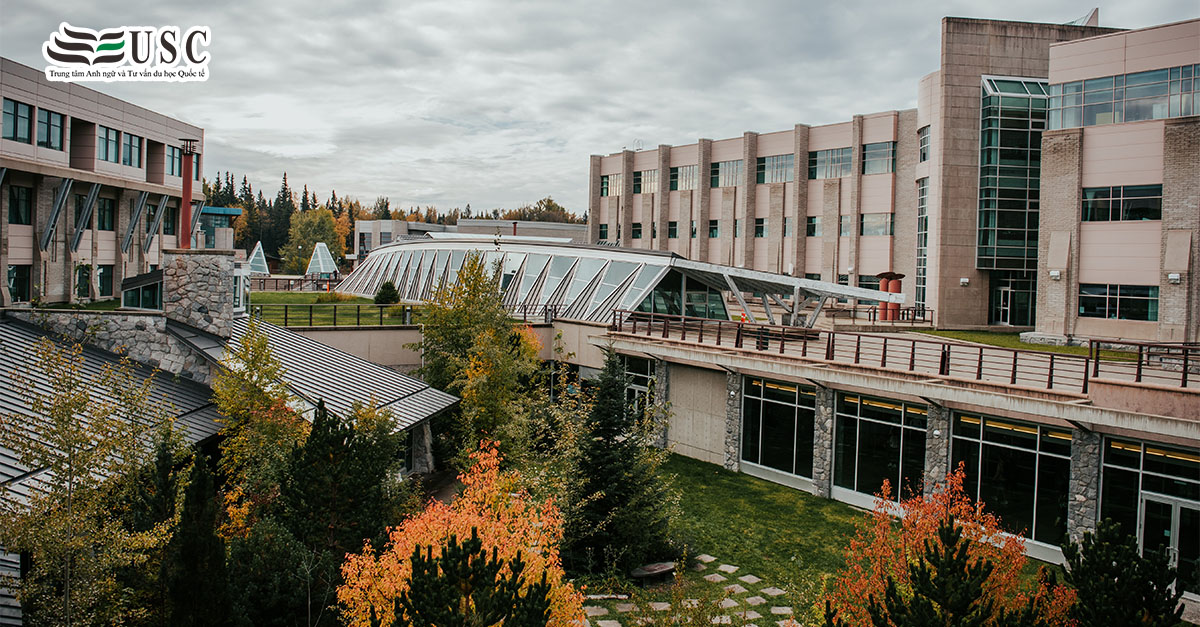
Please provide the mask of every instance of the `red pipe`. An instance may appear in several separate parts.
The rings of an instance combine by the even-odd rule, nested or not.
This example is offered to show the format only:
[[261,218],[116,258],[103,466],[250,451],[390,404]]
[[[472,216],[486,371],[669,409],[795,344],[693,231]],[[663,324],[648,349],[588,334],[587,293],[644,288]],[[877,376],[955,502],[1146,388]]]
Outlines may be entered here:
[[182,223],[179,230],[183,235],[177,247],[190,250],[191,246],[192,203],[191,199],[193,186],[193,153],[185,147],[182,158],[182,174],[183,178],[182,187],[182,195],[180,211],[180,218]]
[[[880,302],[877,308],[878,312],[878,320],[882,321],[886,321],[890,319],[890,308],[888,303],[884,302]],[[891,280],[884,278],[879,278],[879,291],[888,293]]]
[[[889,319],[893,321],[899,320],[900,316],[900,303],[888,303],[889,315]],[[889,283],[889,292],[894,293],[900,293],[902,284],[900,278],[894,278]]]

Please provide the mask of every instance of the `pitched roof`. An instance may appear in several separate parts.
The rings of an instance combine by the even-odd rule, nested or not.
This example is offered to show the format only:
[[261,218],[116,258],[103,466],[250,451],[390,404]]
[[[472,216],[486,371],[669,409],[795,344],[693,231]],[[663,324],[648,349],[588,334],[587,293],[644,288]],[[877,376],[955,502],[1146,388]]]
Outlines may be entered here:
[[324,242],[317,242],[305,273],[306,275],[317,274],[325,274],[336,273],[338,270],[327,246]]
[[261,241],[255,246],[248,260],[248,266],[252,275],[270,275],[269,269],[262,246]]

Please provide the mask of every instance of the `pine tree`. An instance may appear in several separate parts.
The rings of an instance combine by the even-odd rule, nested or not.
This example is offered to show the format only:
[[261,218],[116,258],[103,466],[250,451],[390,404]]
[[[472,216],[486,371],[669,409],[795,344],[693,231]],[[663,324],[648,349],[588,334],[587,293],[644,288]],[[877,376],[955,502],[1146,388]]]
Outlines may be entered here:
[[197,455],[193,460],[188,476],[188,482],[181,505],[178,525],[168,545],[165,576],[169,602],[169,624],[179,626],[225,624],[229,619],[230,604],[227,587],[224,541],[217,535],[218,510],[213,479],[206,456]]
[[313,208],[309,201],[309,192],[305,183],[301,196],[301,204],[299,208],[301,212],[307,212]]
[[394,284],[390,281],[385,281],[380,287],[374,297],[374,304],[396,304],[399,300],[399,294]]
[[396,602],[398,617],[402,613],[413,627],[461,627],[503,624],[509,627],[525,627],[544,626],[548,623],[550,610],[549,594],[550,588],[544,572],[540,582],[529,585],[523,596],[520,592],[523,585],[525,564],[520,553],[507,563],[509,574],[501,574],[507,562],[498,557],[495,547],[489,559],[476,530],[472,528],[472,537],[459,545],[456,535],[451,535],[438,557],[433,557],[433,546],[427,547],[423,555],[420,544],[415,547],[411,558],[412,574],[408,587]]
[[1165,551],[1151,551],[1145,557],[1139,554],[1134,536],[1123,532],[1119,524],[1107,519],[1099,524],[1095,533],[1085,533],[1080,543],[1069,542],[1061,547],[1066,561],[1065,581],[1077,589],[1078,596],[1070,614],[1082,627],[1121,625],[1173,626],[1182,624],[1181,585],[1172,591],[1170,586],[1178,577],[1178,570],[1171,567]]
[[375,201],[371,211],[372,215],[372,219],[379,220],[388,220],[392,219],[392,216],[390,208],[390,199],[386,197],[380,196]]

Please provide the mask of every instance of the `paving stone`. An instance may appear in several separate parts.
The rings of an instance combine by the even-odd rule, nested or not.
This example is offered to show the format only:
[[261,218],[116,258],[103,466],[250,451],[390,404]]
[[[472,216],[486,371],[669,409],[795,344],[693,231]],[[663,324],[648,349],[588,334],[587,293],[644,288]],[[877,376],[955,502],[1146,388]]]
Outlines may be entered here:
[[781,620],[776,622],[779,627],[797,627],[798,623],[789,617],[788,619]]
[[765,594],[772,597],[779,596],[785,594],[785,591],[776,587],[769,587],[761,590],[761,593]]
[[696,557],[697,560],[703,563],[708,563],[712,562],[716,560],[716,558],[710,555],[706,554],[702,554]]
[[724,590],[729,593],[735,595],[744,593],[749,591],[747,589],[739,584],[730,584],[732,585],[725,586]]
[[711,620],[711,624],[731,624],[733,619],[729,616],[714,616]]
[[608,609],[603,607],[597,606],[585,606],[584,609],[586,615],[590,617],[598,616],[602,616],[608,614]]
[[716,583],[727,580],[727,578],[717,573],[713,573],[702,577],[706,580],[710,582]]
[[754,620],[762,617],[762,615],[757,612],[753,610],[747,610],[747,611],[736,614],[744,620]]
[[696,563],[692,568],[692,570],[697,571],[703,571],[707,569],[707,565],[700,563]]
[[738,577],[739,580],[747,584],[751,584],[751,585],[759,583],[763,580],[751,574],[749,574]]
[[688,608],[694,608],[698,607],[699,601],[698,599],[685,599],[682,603],[683,607]]
[[726,598],[721,600],[717,605],[723,609],[727,609],[735,607],[739,605],[738,601]]
[[597,627],[622,627],[621,623],[616,620],[598,620],[597,623]]
[[636,605],[631,603],[616,603],[615,606],[616,611],[622,613],[627,613],[632,611],[636,609]]
[[755,606],[760,605],[766,603],[766,599],[760,596],[753,596],[745,599],[745,601],[748,605]]
[[649,605],[650,609],[654,611],[668,611],[671,607],[670,603],[664,602],[650,602]]
[[793,611],[792,607],[788,606],[773,606],[770,610],[771,613],[777,615],[791,615]]
[[732,573],[736,572],[739,568],[738,566],[734,566],[726,564],[721,564],[718,568],[719,571],[728,573]]

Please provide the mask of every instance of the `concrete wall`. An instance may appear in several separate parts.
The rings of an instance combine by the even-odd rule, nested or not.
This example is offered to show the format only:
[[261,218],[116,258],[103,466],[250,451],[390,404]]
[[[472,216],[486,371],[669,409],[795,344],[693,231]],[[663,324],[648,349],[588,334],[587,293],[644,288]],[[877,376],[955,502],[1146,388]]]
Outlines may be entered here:
[[420,353],[405,346],[421,339],[420,326],[394,326],[370,328],[346,327],[296,327],[289,329],[320,343],[378,364],[403,372],[408,372],[420,366],[422,362]]
[[716,464],[723,464],[725,455],[726,385],[726,375],[724,371],[704,369],[680,364],[670,364],[668,370],[671,410],[671,415],[667,433],[668,443],[676,453]]

